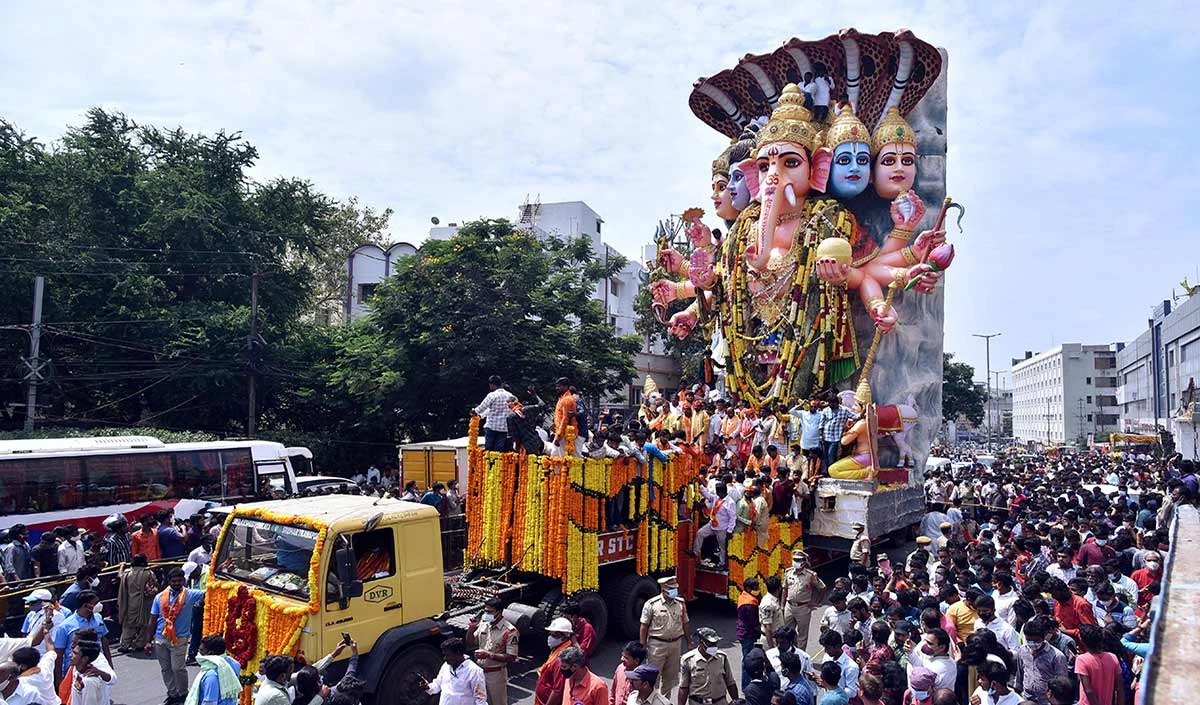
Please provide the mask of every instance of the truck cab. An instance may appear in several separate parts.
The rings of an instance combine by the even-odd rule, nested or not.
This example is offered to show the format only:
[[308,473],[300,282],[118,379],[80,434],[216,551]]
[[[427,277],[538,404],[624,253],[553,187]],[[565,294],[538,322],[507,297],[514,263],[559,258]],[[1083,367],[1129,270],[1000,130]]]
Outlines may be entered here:
[[[262,591],[274,604],[312,609],[296,646],[310,663],[332,651],[346,631],[356,640],[360,653],[358,673],[381,705],[425,702],[417,674],[430,679],[439,667],[442,625],[435,618],[445,610],[445,593],[440,546],[441,530],[439,512],[429,506],[392,499],[334,495],[317,498],[293,499],[236,506],[221,534],[210,593],[227,581]],[[332,676],[346,669],[349,653],[331,667]],[[228,600],[227,589],[216,600]]]

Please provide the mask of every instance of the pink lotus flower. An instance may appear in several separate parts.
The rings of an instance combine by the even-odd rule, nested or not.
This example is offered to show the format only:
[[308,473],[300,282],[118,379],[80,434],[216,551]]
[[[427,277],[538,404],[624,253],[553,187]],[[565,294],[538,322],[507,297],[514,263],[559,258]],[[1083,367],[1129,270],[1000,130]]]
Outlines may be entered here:
[[953,261],[955,254],[954,246],[951,243],[945,242],[933,249],[928,258],[928,263],[932,266],[934,271],[945,271]]

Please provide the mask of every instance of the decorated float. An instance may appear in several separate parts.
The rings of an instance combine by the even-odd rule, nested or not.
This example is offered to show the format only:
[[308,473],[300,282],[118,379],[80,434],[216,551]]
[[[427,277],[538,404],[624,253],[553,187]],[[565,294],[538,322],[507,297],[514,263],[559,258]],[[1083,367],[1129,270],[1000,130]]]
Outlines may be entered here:
[[829,477],[819,483],[809,543],[840,549],[853,535],[852,524],[862,520],[873,537],[913,524],[923,510],[918,477],[938,426],[942,375],[942,277],[955,255],[944,228],[947,215],[962,208],[945,197],[945,56],[907,31],[869,35],[847,30],[818,41],[791,40],[771,53],[745,56],[737,65],[696,82],[689,101],[693,114],[730,141],[713,162],[710,197],[721,226],[707,226],[698,207],[683,211],[687,239],[657,239],[651,282],[654,312],[671,334],[706,345],[714,364],[716,393],[756,409],[836,396],[860,415],[841,440],[848,453],[827,469]]

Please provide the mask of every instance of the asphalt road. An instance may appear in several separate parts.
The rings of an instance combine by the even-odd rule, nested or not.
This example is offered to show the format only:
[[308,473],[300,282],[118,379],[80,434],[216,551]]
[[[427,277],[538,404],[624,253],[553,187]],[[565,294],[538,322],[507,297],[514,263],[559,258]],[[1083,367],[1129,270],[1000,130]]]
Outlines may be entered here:
[[[160,705],[166,696],[158,664],[154,658],[142,655],[114,654],[118,681],[111,691],[113,705]],[[722,648],[730,658],[736,677],[740,679],[740,649],[733,641],[736,624],[735,614],[730,602],[713,598],[702,598],[688,605],[691,627],[709,626],[725,637]],[[532,705],[536,673],[543,657],[534,655],[517,663],[517,668],[510,670],[509,699],[511,705]],[[592,671],[609,680],[618,665],[624,639],[612,635],[602,643],[591,659]],[[846,574],[847,560],[843,559],[818,570],[829,585],[835,577]],[[905,546],[888,548],[888,552],[895,564],[914,548],[913,543]],[[816,649],[819,635],[818,619],[814,618],[811,624],[809,643],[810,652]],[[199,669],[195,667],[189,667],[189,674],[193,680]],[[544,646],[535,652],[544,656]],[[522,653],[532,652],[523,646]]]

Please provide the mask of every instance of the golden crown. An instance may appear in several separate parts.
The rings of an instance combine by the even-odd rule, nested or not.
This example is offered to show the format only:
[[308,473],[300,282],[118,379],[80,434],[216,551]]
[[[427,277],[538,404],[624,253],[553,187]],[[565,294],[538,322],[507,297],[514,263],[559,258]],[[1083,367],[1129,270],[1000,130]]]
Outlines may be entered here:
[[871,138],[870,132],[865,125],[854,113],[851,107],[848,105],[843,107],[826,132],[824,143],[826,147],[833,149],[842,144],[857,142],[870,144]]
[[714,179],[719,176],[723,176],[727,180],[729,179],[730,165],[730,155],[736,145],[736,140],[731,140],[730,145],[724,149],[720,155],[712,162],[712,176]]
[[896,107],[892,107],[887,112],[875,130],[871,144],[872,151],[876,153],[886,144],[899,143],[912,145],[915,149],[916,145],[915,133],[909,123],[905,120]]
[[758,133],[756,146],[760,147],[765,144],[776,142],[791,142],[806,147],[810,154],[820,145],[820,131],[817,125],[813,123],[810,111],[804,107],[804,97],[797,84],[787,84],[783,89],[776,108],[772,113],[769,121]]

